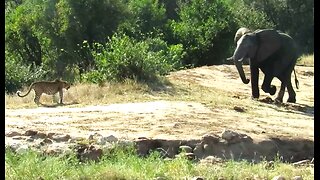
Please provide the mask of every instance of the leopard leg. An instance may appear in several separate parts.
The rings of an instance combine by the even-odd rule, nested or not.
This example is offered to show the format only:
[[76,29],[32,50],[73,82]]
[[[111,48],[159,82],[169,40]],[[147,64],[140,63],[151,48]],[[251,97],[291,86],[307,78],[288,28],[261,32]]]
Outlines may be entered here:
[[39,100],[40,102],[40,98],[42,94],[42,93],[35,93],[34,102],[38,105],[40,104]]
[[59,91],[60,100],[59,104],[63,104],[63,93],[62,89],[60,90]]

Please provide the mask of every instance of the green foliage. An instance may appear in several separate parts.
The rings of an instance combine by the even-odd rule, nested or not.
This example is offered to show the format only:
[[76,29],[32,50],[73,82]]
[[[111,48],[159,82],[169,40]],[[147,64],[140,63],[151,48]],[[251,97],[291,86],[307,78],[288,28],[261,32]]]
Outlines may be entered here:
[[92,50],[92,54],[94,58],[96,66],[96,71],[89,72],[83,75],[84,80],[97,83],[107,80],[116,81],[123,81],[126,79],[135,79],[139,81],[145,81],[154,80],[159,75],[164,75],[173,70],[180,68],[180,60],[183,55],[183,49],[181,45],[167,45],[164,41],[159,38],[147,39],[144,41],[138,41],[123,34],[116,34],[111,38],[109,43],[104,45],[97,43],[94,44],[94,48]]
[[269,18],[264,11],[260,11],[250,6],[246,5],[243,1],[244,0],[235,0],[232,4],[232,11],[234,14],[235,20],[237,21],[238,27],[246,27],[252,30],[268,28],[274,28],[275,26],[272,21],[271,22]]
[[274,0],[266,0],[262,1],[258,0],[243,0],[248,8],[253,9],[257,11],[263,12],[268,18],[269,22],[273,24],[276,29],[280,30],[289,34],[297,41],[303,53],[312,53],[314,48],[314,0],[307,0],[303,1],[299,0],[288,0],[284,1]]
[[43,67],[32,68],[32,65],[26,66],[28,65],[23,64],[22,61],[19,56],[14,56],[6,51],[5,52],[6,57],[5,66],[5,91],[8,93],[16,92],[19,89],[24,85],[29,85],[33,82],[40,79],[45,77],[46,72]]
[[80,163],[74,154],[55,156],[47,156],[30,150],[24,153],[18,154],[13,152],[8,148],[6,148],[5,155],[5,178],[8,179],[153,179],[161,177],[167,179],[172,179],[191,178],[196,176],[200,176],[209,179],[218,179],[223,177],[225,179],[252,179],[256,178],[265,179],[270,179],[280,174],[289,179],[295,175],[299,175],[306,179],[314,179],[314,169],[310,167],[305,167],[295,168],[291,165],[275,161],[274,169],[270,170],[265,168],[266,161],[256,164],[243,161],[228,161],[222,164],[203,165],[190,161],[185,158],[177,158],[170,160],[163,160],[157,152],[153,152],[147,157],[143,158],[138,156],[135,152],[133,148],[116,148],[106,149],[100,162],[94,163],[95,162]]
[[[5,0],[5,50],[10,58],[6,58],[6,67],[20,69],[11,65],[20,65],[21,73],[29,71],[36,72],[38,68],[46,69],[46,76],[53,78],[59,77],[73,81],[81,81],[81,77],[95,83],[107,80],[121,80],[128,78],[149,79],[153,76],[165,74],[182,66],[190,67],[195,66],[218,64],[231,55],[234,48],[233,35],[239,27],[247,27],[253,30],[260,28],[275,28],[290,34],[298,43],[303,53],[313,53],[314,35],[313,0],[304,1],[296,0],[281,1],[273,0],[205,0],[150,0],[27,0]],[[25,80],[16,78],[7,78],[7,84],[14,84],[19,88]],[[113,39],[123,39],[133,50]],[[116,34],[125,34],[127,40],[121,36]],[[104,58],[98,57],[98,53],[103,54]],[[95,43],[101,44],[104,48],[98,47]],[[88,41],[84,47],[82,41]],[[152,50],[156,46],[158,50]]]
[[[126,28],[124,32],[125,32],[132,37],[138,38],[142,38],[146,35],[150,37],[156,37],[163,33],[165,25],[167,21],[167,19],[165,13],[166,11],[164,7],[157,1],[159,0],[130,0],[128,3],[128,7],[131,13],[132,13],[132,17],[129,24],[127,24]],[[140,36],[143,35],[142,37]]]
[[208,64],[213,64],[221,61],[223,56],[226,56],[226,51],[217,51],[220,49],[228,49],[227,45],[231,42],[234,32],[230,30],[230,27],[234,22],[231,11],[225,1],[219,0],[210,0],[206,1],[198,0],[185,2],[183,1],[179,1],[179,13],[180,21],[172,21],[171,25],[176,39],[185,46],[187,55],[185,60],[185,64],[201,65]]

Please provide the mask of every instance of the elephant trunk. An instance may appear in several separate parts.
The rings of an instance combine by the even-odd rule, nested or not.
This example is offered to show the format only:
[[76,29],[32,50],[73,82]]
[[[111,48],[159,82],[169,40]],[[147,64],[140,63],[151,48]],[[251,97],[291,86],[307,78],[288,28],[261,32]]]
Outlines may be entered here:
[[248,84],[250,81],[250,80],[246,78],[242,65],[242,62],[240,61],[234,60],[234,62],[235,64],[241,79],[244,84]]

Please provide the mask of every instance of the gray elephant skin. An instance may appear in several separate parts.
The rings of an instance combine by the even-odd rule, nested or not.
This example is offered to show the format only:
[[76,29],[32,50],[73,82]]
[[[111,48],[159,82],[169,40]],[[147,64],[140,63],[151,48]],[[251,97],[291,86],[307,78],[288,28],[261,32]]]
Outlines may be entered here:
[[296,88],[298,88],[298,82],[294,68],[297,60],[299,56],[297,47],[294,40],[289,35],[273,29],[264,29],[262,30],[257,30],[253,32],[247,32],[242,35],[237,42],[237,46],[232,57],[229,59],[232,59],[239,73],[241,79],[243,83],[248,84],[250,80],[246,78],[242,65],[242,59],[250,58],[251,86],[253,99],[259,98],[260,93],[259,92],[258,82],[259,78],[259,68],[265,75],[262,86],[262,90],[270,95],[274,95],[276,91],[276,87],[270,84],[275,76],[281,81],[281,86],[277,96],[274,102],[282,102],[286,87],[289,95],[287,102],[296,102],[296,94],[292,86],[291,79],[292,70],[294,71]]

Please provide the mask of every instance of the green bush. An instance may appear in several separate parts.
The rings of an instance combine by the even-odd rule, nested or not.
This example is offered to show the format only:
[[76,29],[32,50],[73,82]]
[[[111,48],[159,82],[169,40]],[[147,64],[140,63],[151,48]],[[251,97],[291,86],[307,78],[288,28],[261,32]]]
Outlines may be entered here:
[[32,65],[26,66],[28,65],[23,64],[20,56],[15,56],[5,51],[5,57],[6,55],[5,64],[5,90],[7,93],[11,93],[15,92],[23,86],[25,85],[29,85],[33,82],[42,78],[43,78],[46,73],[46,71],[41,66],[33,69]]
[[83,80],[96,83],[108,80],[111,81],[123,81],[126,79],[134,79],[140,81],[147,81],[156,79],[158,75],[164,75],[171,71],[181,67],[180,61],[183,56],[183,50],[182,45],[167,45],[167,43],[159,38],[147,39],[144,41],[138,41],[123,34],[116,34],[108,41],[110,42],[104,45],[96,42],[91,50],[92,55],[93,55],[96,67],[94,68],[97,70],[86,73],[82,76]]
[[187,54],[184,60],[184,64],[200,65],[221,63],[223,57],[227,57],[227,53],[231,43],[232,43],[232,37],[234,33],[230,27],[234,24],[234,20],[232,17],[232,13],[225,1],[221,0],[210,0],[206,1],[200,0],[196,0],[192,1],[179,1],[179,11],[178,13],[180,20],[172,20],[171,26],[175,39],[184,45]]

